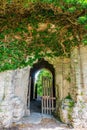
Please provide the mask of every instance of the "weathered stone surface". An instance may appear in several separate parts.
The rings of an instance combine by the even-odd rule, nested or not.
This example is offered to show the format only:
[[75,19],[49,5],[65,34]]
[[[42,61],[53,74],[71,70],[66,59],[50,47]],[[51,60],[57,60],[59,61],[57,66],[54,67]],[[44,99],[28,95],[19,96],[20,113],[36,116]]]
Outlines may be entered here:
[[14,70],[4,72],[0,73],[0,126],[6,127],[6,128],[10,126],[11,126],[12,122],[16,122],[21,119],[24,115],[27,109],[27,96],[29,77],[29,72],[30,68],[28,67],[26,67],[26,68]]
[[73,120],[73,124],[74,128],[80,128],[78,129],[83,128],[87,128],[87,102],[86,104],[83,100],[79,100],[75,105],[75,106],[73,110],[73,115],[72,116]]
[[24,115],[25,113],[25,109],[24,104],[22,100],[16,96],[11,99],[11,100],[13,111],[12,109],[13,113],[12,121],[15,122],[19,121]]
[[27,97],[28,89],[29,77],[30,67],[27,67],[23,69],[17,69],[17,71],[15,71],[14,82],[13,80],[14,88],[14,92],[16,96],[20,97],[20,98],[25,104],[25,108],[27,105]]
[[85,46],[81,46],[78,51],[78,48],[75,48],[73,54],[75,55],[72,58],[73,62],[74,61],[72,65],[74,66],[76,81],[76,87],[77,87],[76,91],[77,89],[76,93],[77,97],[76,95],[76,101],[75,106],[73,110],[73,114],[72,115],[73,121],[72,123],[74,127],[79,129],[84,128],[86,128],[87,130],[87,46],[83,47]]
[[24,109],[25,111],[24,107],[24,103],[18,98],[20,97],[14,97],[8,100],[5,100],[0,103],[0,125],[4,127],[8,127],[11,126],[12,122],[16,122],[20,120],[24,115]]
[[72,114],[74,102],[72,99],[66,99],[66,98],[63,100],[62,101],[60,112],[60,117],[63,122],[67,124],[71,124],[72,116]]
[[12,108],[13,110],[11,102],[8,100],[7,101],[5,100],[1,102],[0,105],[0,126],[7,127],[11,126],[12,122],[13,113]]
[[[87,117],[87,113],[86,115],[87,109],[87,46],[85,47],[81,47],[79,53],[78,48],[74,48],[71,55],[71,59],[63,58],[62,59],[57,57],[53,59],[50,58],[46,59],[48,62],[52,64],[55,69],[55,81],[56,99],[56,111],[59,110],[59,109],[60,101],[62,100],[70,93],[71,96],[76,103],[74,108],[72,118],[73,116],[73,126],[77,127],[75,128],[82,127],[86,127]],[[26,67],[22,69],[13,70],[0,73],[0,124],[7,127],[8,126],[7,124],[11,125],[10,124],[14,121],[15,122],[19,120],[27,111],[27,94],[28,90],[29,74],[30,68],[28,67]],[[64,101],[62,104],[62,107],[60,108],[60,115],[63,122],[68,123],[69,121],[68,116],[72,116],[70,115],[68,115],[68,108],[69,110],[68,103],[66,106]],[[79,114],[80,110],[82,112]],[[9,111],[11,112],[9,115]],[[59,115],[59,111],[57,112]],[[7,111],[4,110],[6,109]],[[83,109],[82,107],[83,105]]]

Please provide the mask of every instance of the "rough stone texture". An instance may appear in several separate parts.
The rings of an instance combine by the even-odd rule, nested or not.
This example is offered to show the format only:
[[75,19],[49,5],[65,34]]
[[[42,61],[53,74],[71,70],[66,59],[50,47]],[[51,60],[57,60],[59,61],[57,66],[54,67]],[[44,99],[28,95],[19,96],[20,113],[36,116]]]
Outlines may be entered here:
[[[55,112],[57,116],[61,118],[62,121],[66,123],[68,119],[67,115],[68,111],[63,109],[62,108],[61,103],[63,99],[67,96],[68,96],[69,92],[70,94],[72,90],[73,92],[70,82],[70,59],[66,58],[57,58],[57,57],[53,59],[46,59],[50,62],[49,63],[53,64],[53,65],[55,69],[55,82],[56,96],[56,112]],[[63,116],[65,116],[64,112],[66,113],[66,117],[63,118]]]
[[[72,123],[74,127],[79,129],[79,127],[82,128],[83,126],[86,127],[87,117],[87,47],[80,46],[82,47],[78,50],[78,48],[74,48],[74,49],[71,54],[71,59],[65,58],[53,58],[55,59],[49,58],[44,59],[46,60],[54,66],[55,70],[55,79],[56,99],[56,111],[57,115],[60,115],[62,121],[66,123],[68,123],[70,122],[68,114],[69,106],[67,101],[65,106],[65,102],[63,102],[64,98],[69,95],[67,94],[69,93],[74,101],[75,101],[75,106],[73,109],[73,114],[71,110],[70,117],[72,113],[73,122],[74,123]],[[15,122],[19,120],[27,111],[27,94],[28,90],[29,74],[30,68],[28,67],[23,68],[25,69],[20,69],[4,72],[0,73],[0,125],[7,127],[13,122]],[[62,104],[63,105],[59,104],[62,102]]]
[[14,86],[15,95],[19,97],[20,97],[20,98],[25,104],[25,108],[27,112],[27,107],[26,109],[27,105],[27,97],[28,89],[29,77],[30,67],[27,67],[23,69],[19,69],[15,72],[14,79],[14,84],[13,82]]
[[[78,51],[76,47],[72,52],[71,57],[71,72],[70,76],[71,80],[71,92],[70,93],[72,97],[74,100],[75,101],[77,101],[77,94],[78,88],[77,81],[79,77],[79,64],[78,55]],[[78,81],[78,83],[79,83],[79,82]]]
[[[64,109],[62,109],[63,103],[62,106],[60,104],[63,99],[70,93],[71,96],[76,103],[75,102],[75,106],[73,110],[73,113],[71,112],[73,119],[73,123],[72,123],[74,127],[79,129],[79,127],[82,128],[82,126],[86,127],[87,117],[87,84],[87,46],[82,46],[78,49],[77,47],[72,50],[71,55],[71,59],[69,60],[61,58],[57,58],[53,60],[49,60],[50,63],[52,63],[55,69],[56,77],[55,82],[56,80],[56,98],[57,98],[56,102],[57,106],[56,110],[60,116],[62,121],[64,121],[66,123],[68,122],[68,118],[67,114],[68,112],[66,108]],[[82,107],[83,105],[83,109]],[[58,112],[59,111],[61,112]]]
[[12,98],[11,101],[13,109],[13,113],[11,114],[13,114],[13,118],[12,118],[14,123],[15,122],[16,122],[20,120],[24,115],[25,109],[24,104],[21,99],[16,96]]
[[63,100],[61,106],[60,111],[60,117],[64,123],[69,124],[68,113],[68,108],[69,110],[68,104],[68,100],[64,101]]
[[66,98],[62,100],[60,112],[60,116],[63,122],[67,124],[71,124],[72,120],[72,114],[74,103],[73,99],[70,99]]
[[9,100],[3,100],[0,104],[0,126],[7,127],[11,126],[12,122],[16,122],[21,119],[24,115],[24,105],[22,101],[17,97],[12,97],[14,98],[10,98]]
[[70,69],[70,59],[66,58],[56,58],[52,59],[46,59],[50,62],[49,63],[53,64],[53,65],[55,69],[55,83],[56,93],[56,97],[60,100],[64,99],[68,94],[70,91],[70,83],[68,79],[69,79]]
[[5,100],[1,102],[0,105],[0,126],[7,127],[8,127],[12,124],[13,112],[12,108],[13,109],[11,102],[10,101],[10,100]]
[[83,47],[82,45],[79,49],[78,51],[78,48],[75,48],[74,51],[74,56],[73,61],[74,59],[75,73],[76,79],[77,95],[75,107],[74,107],[72,116],[73,118],[73,125],[74,127],[79,129],[82,128],[87,128],[87,46]]
[[73,110],[73,115],[72,116],[73,120],[73,124],[74,128],[80,128],[78,129],[85,128],[87,129],[87,102],[86,104],[83,100],[79,100],[75,105],[74,109]]
[[21,119],[24,115],[27,109],[27,98],[28,86],[29,76],[29,72],[30,68],[29,67],[25,67],[27,68],[21,69],[13,70],[0,73],[0,126],[7,127],[11,126],[12,122],[16,122]]

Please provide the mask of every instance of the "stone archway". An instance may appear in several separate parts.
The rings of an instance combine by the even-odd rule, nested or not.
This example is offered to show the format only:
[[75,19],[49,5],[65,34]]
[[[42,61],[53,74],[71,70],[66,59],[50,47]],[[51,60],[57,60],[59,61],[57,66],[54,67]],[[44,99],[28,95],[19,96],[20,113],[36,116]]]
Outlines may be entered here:
[[[38,71],[44,68],[51,72],[53,78],[52,83],[53,84],[52,89],[53,93],[53,97],[55,97],[55,70],[52,64],[48,63],[49,62],[43,59],[39,59],[37,63],[34,64],[30,71],[31,82],[31,86],[30,99],[31,101],[33,98],[34,88],[34,84],[35,80],[33,79],[35,79],[35,75],[37,72]],[[28,96],[29,98],[29,93]]]

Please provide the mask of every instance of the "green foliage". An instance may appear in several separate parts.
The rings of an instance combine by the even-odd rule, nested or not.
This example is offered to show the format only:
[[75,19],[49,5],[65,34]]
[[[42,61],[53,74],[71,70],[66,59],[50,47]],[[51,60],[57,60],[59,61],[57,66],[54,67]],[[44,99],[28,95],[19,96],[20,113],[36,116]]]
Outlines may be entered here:
[[70,94],[69,92],[68,95],[64,98],[67,99],[72,99],[71,95]]
[[83,24],[87,23],[87,15],[83,16],[82,16],[78,18],[78,22],[82,24]]
[[85,24],[84,28],[87,30],[87,24]]
[[76,11],[76,7],[74,5],[73,7],[71,7],[67,10],[72,13]]
[[65,0],[63,1],[69,4],[73,4],[77,2],[77,0]]
[[1,33],[0,35],[0,39],[4,39],[5,35]]
[[82,43],[85,45],[87,45],[87,35],[84,36],[86,37],[83,37]]
[[75,103],[72,98],[69,92],[68,94],[65,98],[65,99],[69,99],[69,105],[68,103],[69,107],[73,107]]
[[[79,44],[81,44],[76,37],[76,35],[81,35],[82,39],[82,43],[87,46],[87,38],[86,34],[87,26],[87,16],[85,12],[84,14],[84,9],[87,3],[87,1],[85,0],[64,0],[60,1],[56,0],[32,0],[20,1],[14,0],[13,4],[11,0],[7,0],[8,4],[5,3],[6,1],[4,3],[5,5],[1,7],[3,7],[8,6],[3,10],[5,11],[3,15],[1,15],[0,20],[0,71],[4,71],[4,70],[20,68],[28,65],[32,65],[35,60],[41,58],[48,56],[48,57],[61,56],[70,56],[70,52],[72,47],[76,46]],[[46,29],[42,31],[43,30],[38,30],[40,22],[41,23],[46,23],[48,24]],[[55,26],[52,30],[51,24]],[[30,25],[31,29],[28,29]],[[85,11],[86,13],[86,8]]]
[[78,0],[77,3],[81,5],[81,7],[87,9],[87,0]]
[[65,109],[67,109],[69,122],[72,122],[72,116],[73,108],[75,104],[75,103],[70,94],[69,92],[68,94],[64,99],[63,103],[67,104],[67,108]]
[[47,77],[52,79],[52,75],[50,71],[49,73],[49,71],[45,69],[41,69],[39,73],[36,81],[37,87],[37,94],[40,96],[42,96],[43,91],[42,88],[43,88],[42,83],[42,77]]

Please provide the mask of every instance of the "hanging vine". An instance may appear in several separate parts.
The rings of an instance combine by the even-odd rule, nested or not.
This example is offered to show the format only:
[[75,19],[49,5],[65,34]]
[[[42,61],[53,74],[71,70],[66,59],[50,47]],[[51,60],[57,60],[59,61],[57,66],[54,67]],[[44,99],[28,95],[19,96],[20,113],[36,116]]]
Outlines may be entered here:
[[[64,6],[59,6],[61,5],[55,6],[53,2],[51,4],[43,2],[30,3],[24,4],[24,1],[19,2],[16,0],[14,0],[12,3],[11,0],[7,2],[0,8],[1,11],[0,20],[0,66],[0,71],[3,71],[9,69],[15,69],[19,67],[23,67],[27,65],[32,65],[35,60],[39,58],[41,58],[47,56],[53,57],[54,56],[70,56],[70,52],[72,48],[81,44],[86,44],[87,42],[87,34],[86,36],[87,31],[85,27],[86,27],[86,22],[84,26],[81,22],[87,20],[82,20],[82,16],[86,14],[86,9],[82,9],[79,11],[78,9],[72,12],[71,11],[67,11],[68,9],[65,3]],[[79,38],[81,38],[81,42],[79,42]],[[2,6],[2,1],[1,4]]]

